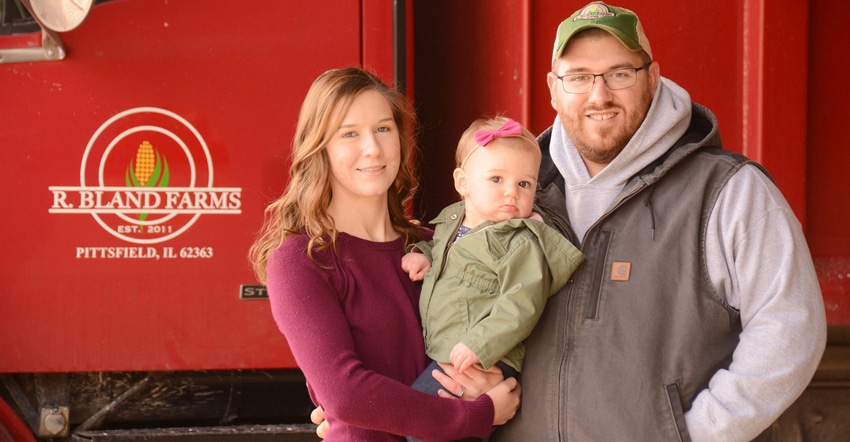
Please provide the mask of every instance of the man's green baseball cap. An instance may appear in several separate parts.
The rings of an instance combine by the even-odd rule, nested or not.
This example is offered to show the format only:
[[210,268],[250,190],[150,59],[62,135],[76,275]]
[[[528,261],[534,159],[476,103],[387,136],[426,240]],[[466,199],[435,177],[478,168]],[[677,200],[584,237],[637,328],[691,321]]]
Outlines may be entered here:
[[553,51],[552,63],[562,56],[565,48],[569,40],[580,31],[591,28],[598,28],[606,31],[615,37],[628,49],[634,51],[643,49],[652,61],[652,54],[650,46],[637,15],[630,10],[605,4],[601,2],[592,2],[576,12],[559,25]]

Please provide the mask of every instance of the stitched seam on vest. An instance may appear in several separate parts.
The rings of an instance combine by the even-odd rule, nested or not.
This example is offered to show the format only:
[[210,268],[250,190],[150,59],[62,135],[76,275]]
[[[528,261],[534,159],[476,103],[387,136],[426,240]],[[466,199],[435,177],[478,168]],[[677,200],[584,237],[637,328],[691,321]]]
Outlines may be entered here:
[[[716,206],[720,194],[732,176],[746,164],[755,164],[744,156],[718,149],[706,149],[693,154],[692,159],[701,156],[710,156],[717,162],[724,162],[728,168],[724,174],[718,177],[712,193],[706,200],[702,210],[700,232],[700,270],[703,280],[717,302],[736,318],[740,317],[739,312],[731,306],[716,290],[712,283],[708,269],[706,250],[706,239],[709,220]],[[720,164],[714,167],[722,167]]]

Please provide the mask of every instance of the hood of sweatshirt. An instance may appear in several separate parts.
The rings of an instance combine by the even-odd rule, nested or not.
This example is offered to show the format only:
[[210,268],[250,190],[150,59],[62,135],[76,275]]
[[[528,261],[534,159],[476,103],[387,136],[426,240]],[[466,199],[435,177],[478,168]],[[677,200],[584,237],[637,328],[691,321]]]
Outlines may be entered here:
[[602,216],[630,178],[666,153],[686,132],[691,122],[692,104],[689,94],[669,79],[660,76],[654,98],[644,121],[619,155],[595,176],[591,178],[583,161],[575,146],[566,134],[560,118],[556,116],[549,146],[549,152],[556,167],[564,178],[566,204],[570,222],[578,238],[582,238],[591,225]]

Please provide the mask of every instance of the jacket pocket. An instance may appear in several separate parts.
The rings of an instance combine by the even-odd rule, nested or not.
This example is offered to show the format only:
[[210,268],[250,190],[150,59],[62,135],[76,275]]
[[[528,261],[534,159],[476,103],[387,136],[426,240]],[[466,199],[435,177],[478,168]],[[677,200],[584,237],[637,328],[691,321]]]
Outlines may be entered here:
[[673,383],[665,386],[671,416],[678,434],[678,440],[682,442],[690,442],[691,440],[685,420],[684,411],[679,393],[679,388],[677,383]]

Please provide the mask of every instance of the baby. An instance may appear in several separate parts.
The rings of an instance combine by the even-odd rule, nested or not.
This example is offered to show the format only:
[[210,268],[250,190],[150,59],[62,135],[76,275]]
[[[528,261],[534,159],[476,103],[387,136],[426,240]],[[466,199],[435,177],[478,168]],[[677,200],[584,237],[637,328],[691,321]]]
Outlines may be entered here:
[[[457,167],[453,173],[455,188],[463,200],[447,207],[431,222],[435,229],[433,240],[412,245],[402,261],[402,267],[414,281],[424,279],[420,300],[420,308],[426,352],[433,361],[412,387],[435,395],[441,387],[431,375],[438,362],[450,362],[460,373],[474,365],[485,370],[495,364],[501,369],[505,377],[514,376],[521,370],[525,352],[523,341],[535,326],[549,297],[565,285],[584,257],[562,234],[547,225],[532,210],[542,154],[534,136],[515,121],[502,117],[474,121],[460,139],[456,154]],[[454,396],[463,396],[462,390]]]

